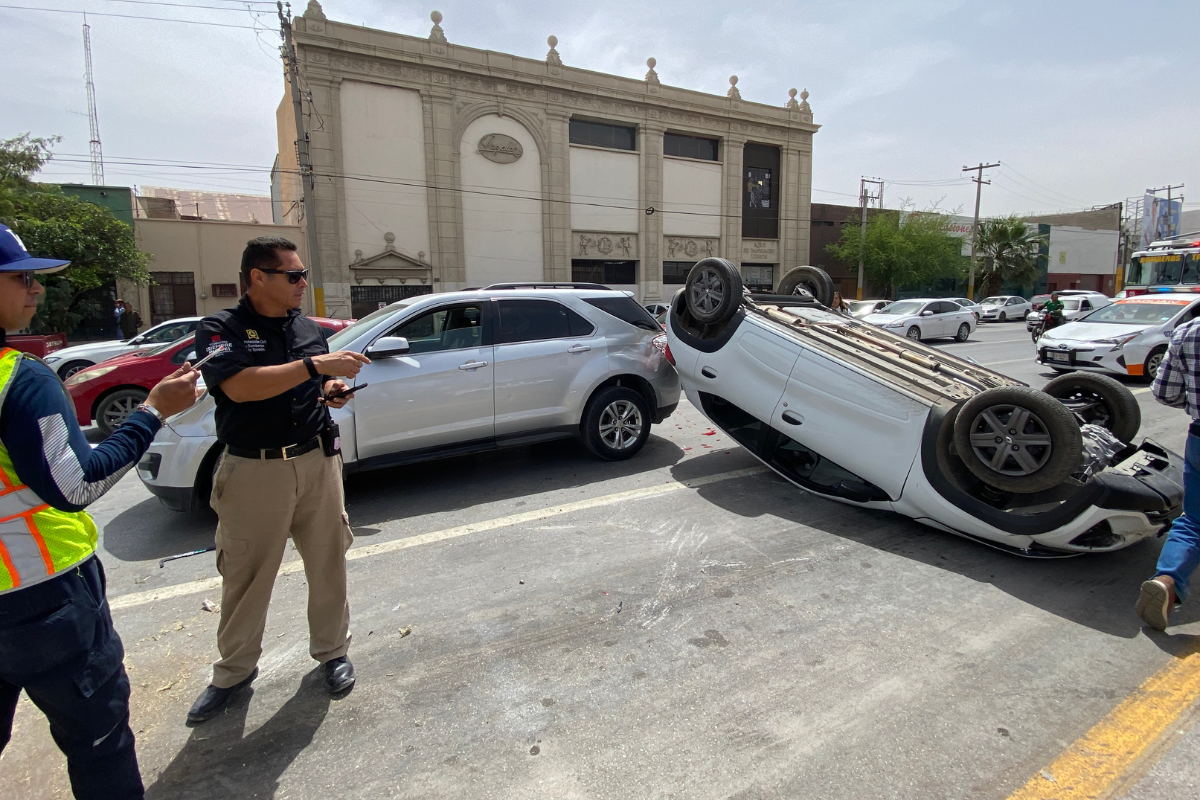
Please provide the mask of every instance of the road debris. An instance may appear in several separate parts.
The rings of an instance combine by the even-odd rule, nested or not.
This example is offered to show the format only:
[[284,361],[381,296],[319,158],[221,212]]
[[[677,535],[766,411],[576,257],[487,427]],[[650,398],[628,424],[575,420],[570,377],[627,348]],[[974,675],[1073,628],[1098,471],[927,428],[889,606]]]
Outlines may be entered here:
[[220,603],[215,603],[206,598],[202,602],[201,606],[204,611],[212,613],[217,613],[220,609]]

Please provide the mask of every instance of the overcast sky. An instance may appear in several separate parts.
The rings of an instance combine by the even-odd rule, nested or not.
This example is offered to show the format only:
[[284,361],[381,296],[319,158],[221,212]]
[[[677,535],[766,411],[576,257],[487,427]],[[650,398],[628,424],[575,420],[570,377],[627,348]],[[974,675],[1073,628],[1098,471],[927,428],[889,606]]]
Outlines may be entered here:
[[[919,205],[973,211],[974,187],[960,176],[963,165],[1000,161],[983,193],[983,214],[1076,209],[1121,201],[1152,187],[1185,182],[1189,208],[1200,207],[1200,2],[1114,2],[1110,0],[970,3],[951,0],[717,3],[706,0],[680,2],[521,3],[436,0],[450,42],[543,59],[552,33],[565,65],[641,78],[652,55],[663,83],[723,95],[733,73],[745,100],[783,106],[789,87],[807,88],[819,130],[813,146],[813,202],[855,203],[860,175],[883,177],[888,207],[905,197]],[[273,7],[260,4],[259,31],[89,15],[100,126],[109,183],[268,193],[265,173],[118,165],[116,159],[270,166],[276,151],[274,111],[284,91]],[[0,8],[4,47],[0,49],[0,136],[62,134],[62,159],[45,173],[54,180],[90,182],[89,164],[66,161],[89,152],[80,16]],[[256,17],[232,0],[7,0],[18,5],[253,25]],[[433,1],[327,0],[328,19],[427,37]],[[166,6],[189,3],[232,11]]]

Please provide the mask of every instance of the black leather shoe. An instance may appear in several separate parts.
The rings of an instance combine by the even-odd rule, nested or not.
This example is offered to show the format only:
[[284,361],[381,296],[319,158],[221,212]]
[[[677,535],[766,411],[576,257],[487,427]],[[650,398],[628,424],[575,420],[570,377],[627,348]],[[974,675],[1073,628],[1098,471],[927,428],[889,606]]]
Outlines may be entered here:
[[324,665],[325,675],[325,685],[330,694],[338,694],[347,690],[355,684],[355,670],[347,655],[326,661]]
[[196,725],[209,720],[227,707],[239,691],[254,681],[258,674],[257,666],[248,678],[229,688],[220,688],[210,684],[201,694],[188,712],[187,721],[189,725]]

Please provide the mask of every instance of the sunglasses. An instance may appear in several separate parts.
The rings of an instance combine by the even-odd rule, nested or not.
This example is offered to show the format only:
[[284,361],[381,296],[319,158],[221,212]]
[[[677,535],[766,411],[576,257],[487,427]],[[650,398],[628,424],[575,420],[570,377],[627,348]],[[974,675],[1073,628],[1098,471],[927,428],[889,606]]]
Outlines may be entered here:
[[32,271],[24,271],[10,274],[20,275],[23,279],[24,288],[28,289],[31,288],[36,280],[36,273]]
[[271,268],[255,268],[264,273],[286,275],[287,279],[290,284],[298,284],[300,280],[307,279],[309,273],[309,269],[295,270],[282,270]]

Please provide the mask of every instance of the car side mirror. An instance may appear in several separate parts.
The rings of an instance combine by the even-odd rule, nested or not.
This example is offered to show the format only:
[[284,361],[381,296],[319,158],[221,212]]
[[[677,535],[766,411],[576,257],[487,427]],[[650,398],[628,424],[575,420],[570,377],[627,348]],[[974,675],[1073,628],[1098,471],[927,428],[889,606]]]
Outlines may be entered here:
[[408,353],[411,348],[407,339],[403,337],[382,337],[374,342],[368,349],[367,355],[372,358],[384,358],[391,357]]
[[144,340],[144,336],[139,335],[129,340],[129,343],[134,345],[141,344]]
[[920,311],[920,316],[924,317],[931,316],[935,313],[931,310],[926,310]]
[[197,359],[197,354],[195,350],[189,352],[185,359],[185,361],[195,364]]

